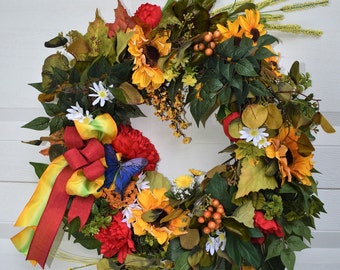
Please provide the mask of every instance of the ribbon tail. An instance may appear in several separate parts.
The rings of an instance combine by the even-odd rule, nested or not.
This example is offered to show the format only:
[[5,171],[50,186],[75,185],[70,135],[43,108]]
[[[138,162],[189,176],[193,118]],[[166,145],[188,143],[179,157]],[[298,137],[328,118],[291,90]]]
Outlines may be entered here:
[[70,209],[68,213],[68,222],[71,222],[74,218],[79,217],[80,219],[80,229],[85,225],[88,218],[91,212],[92,208],[92,206],[95,200],[95,196],[89,195],[91,196],[85,197],[75,196],[72,202]]
[[71,175],[72,175],[73,171],[68,165],[61,172],[58,176],[54,185],[50,196],[47,203],[45,210],[42,215],[33,237],[26,259],[36,261],[43,269],[44,267],[52,245],[57,233],[65,212],[68,203],[69,197],[65,190],[66,184]]

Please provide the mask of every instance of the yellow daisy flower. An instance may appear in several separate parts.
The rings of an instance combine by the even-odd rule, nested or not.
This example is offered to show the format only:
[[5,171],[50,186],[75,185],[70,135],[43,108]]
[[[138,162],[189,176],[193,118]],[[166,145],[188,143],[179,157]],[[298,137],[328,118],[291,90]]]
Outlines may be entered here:
[[[186,228],[188,225],[190,220],[185,211],[177,217],[169,221],[161,223],[161,219],[168,215],[174,210],[169,203],[169,199],[165,196],[166,188],[162,188],[160,189],[155,189],[151,190],[147,189],[138,194],[138,202],[142,209],[133,209],[132,212],[132,219],[131,219],[135,234],[140,236],[149,233],[157,239],[158,243],[162,245],[165,244],[172,238],[180,235],[186,233]],[[148,222],[143,219],[143,214],[151,210],[154,210],[161,213],[157,219],[153,222]]]
[[133,28],[134,34],[128,44],[128,50],[131,55],[135,57],[134,62],[134,66],[133,68],[134,72],[132,76],[132,83],[137,85],[138,89],[147,89],[148,91],[152,91],[160,87],[165,80],[163,72],[158,65],[158,59],[163,56],[169,54],[171,48],[171,44],[167,42],[169,35],[169,31],[164,31],[162,35],[157,35],[154,39],[150,40],[145,37],[143,30],[140,26],[136,25],[134,29]]
[[240,21],[240,25],[243,31],[245,36],[252,39],[255,43],[257,41],[259,37],[266,34],[266,32],[264,29],[264,25],[260,23],[260,12],[257,10],[252,10],[246,9],[245,12],[246,17],[242,16],[239,17]]

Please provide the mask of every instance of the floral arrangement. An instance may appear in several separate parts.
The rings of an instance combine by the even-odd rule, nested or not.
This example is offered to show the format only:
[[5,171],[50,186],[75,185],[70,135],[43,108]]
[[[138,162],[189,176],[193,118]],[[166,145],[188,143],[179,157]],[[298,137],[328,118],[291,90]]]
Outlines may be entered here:
[[[267,7],[274,5],[278,1],[268,0],[256,4],[246,1],[235,2],[212,12],[215,0],[177,1],[169,0],[163,8],[145,2],[131,17],[118,0],[114,23],[106,23],[97,11],[85,34],[73,30],[64,37],[62,33],[44,44],[58,50],[46,59],[42,69],[42,82],[30,84],[40,92],[39,99],[48,116],[37,117],[22,127],[37,130],[50,129],[49,135],[27,143],[38,145],[47,141],[50,145],[40,153],[50,156],[50,164],[31,163],[40,179],[35,192],[14,225],[26,227],[11,239],[17,248],[26,255],[26,259],[44,268],[60,225],[79,244],[88,249],[96,249],[101,256],[96,264],[99,269],[294,269],[295,253],[307,247],[315,219],[324,211],[323,204],[317,196],[317,184],[311,173],[317,172],[312,161],[314,149],[312,142],[319,126],[330,133],[335,131],[319,111],[319,100],[306,90],[311,86],[310,75],[299,72],[299,62],[294,62],[288,74],[282,74],[278,62],[279,54],[274,51],[274,44],[279,40],[266,32],[270,29],[320,35],[318,31],[303,29],[296,25],[277,24],[277,20],[283,19],[282,12],[326,5],[329,1],[319,1],[283,6],[275,13],[262,11]],[[155,114],[161,121],[167,121],[175,136],[182,137],[184,144],[192,141],[184,132],[190,125],[184,116],[188,108],[197,125],[202,124],[213,114],[221,124],[221,129],[231,142],[220,152],[228,155],[226,161],[206,172],[191,168],[188,174],[170,180],[156,169],[160,158],[155,146],[142,133],[131,126],[130,118],[145,116],[137,105],[146,104],[155,107]]]

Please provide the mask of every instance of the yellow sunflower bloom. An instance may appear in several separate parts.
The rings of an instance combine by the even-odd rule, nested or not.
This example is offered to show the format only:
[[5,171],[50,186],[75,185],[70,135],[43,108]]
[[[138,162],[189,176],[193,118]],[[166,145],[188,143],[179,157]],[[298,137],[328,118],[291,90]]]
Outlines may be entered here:
[[252,10],[246,9],[245,12],[246,17],[242,16],[239,17],[240,21],[240,25],[246,37],[253,39],[254,42],[256,42],[260,36],[265,35],[266,31],[264,29],[264,25],[260,23],[260,12],[257,10]]
[[281,127],[278,137],[274,139],[269,140],[273,143],[266,148],[266,155],[271,158],[276,157],[279,162],[280,170],[282,177],[282,183],[283,185],[286,179],[290,182],[293,174],[302,184],[312,186],[308,176],[311,176],[311,171],[313,167],[314,163],[312,160],[313,154],[306,156],[300,155],[298,151],[299,149],[298,141],[299,137],[296,133],[295,129],[291,127]]
[[[153,189],[153,191],[147,189],[138,194],[138,202],[142,209],[133,209],[132,212],[132,219],[131,219],[135,234],[140,236],[148,233],[157,239],[158,243],[162,245],[167,243],[170,239],[186,232],[185,230],[188,225],[190,220],[186,212],[184,212],[176,218],[164,223],[160,223],[161,219],[169,214],[174,210],[169,203],[169,199],[165,196],[166,188],[162,188],[160,189]],[[142,219],[143,214],[151,210],[155,210],[161,212],[160,216],[153,222],[148,222]]]
[[134,66],[133,68],[134,72],[132,76],[132,83],[137,85],[138,89],[146,89],[151,92],[155,89],[159,88],[165,80],[163,72],[158,65],[158,59],[163,56],[168,55],[171,49],[171,44],[167,42],[169,35],[169,31],[164,31],[161,35],[157,35],[154,39],[150,40],[146,38],[141,27],[137,25],[133,28],[134,34],[128,44],[128,50],[131,55],[135,57],[134,62]]
[[228,20],[227,23],[227,27],[224,26],[220,24],[217,24],[217,28],[220,32],[222,36],[222,39],[219,41],[222,42],[232,37],[235,37],[241,39],[243,35],[244,30],[241,28],[240,27],[240,21],[239,17],[233,22]]

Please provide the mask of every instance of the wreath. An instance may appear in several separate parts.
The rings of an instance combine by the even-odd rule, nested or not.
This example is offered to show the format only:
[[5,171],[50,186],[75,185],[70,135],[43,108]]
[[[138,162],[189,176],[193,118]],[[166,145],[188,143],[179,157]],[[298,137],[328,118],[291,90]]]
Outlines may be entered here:
[[[319,111],[319,101],[305,91],[311,86],[310,75],[299,71],[299,62],[294,62],[287,75],[281,72],[274,46],[279,40],[266,32],[271,29],[305,34],[320,35],[319,31],[304,29],[297,25],[287,25],[275,23],[284,12],[325,5],[329,1],[317,1],[284,6],[277,12],[266,12],[264,8],[276,4],[274,0],[257,3],[239,1],[213,11],[214,0],[177,1],[169,0],[163,8],[148,3],[142,4],[131,17],[118,0],[114,23],[106,23],[97,11],[85,34],[72,30],[65,37],[62,33],[45,43],[46,47],[59,49],[45,60],[42,70],[42,82],[30,84],[41,93],[38,98],[48,115],[36,118],[22,127],[37,130],[49,129],[49,136],[27,142],[38,146],[47,141],[50,145],[40,153],[49,156],[50,164],[32,163],[39,180],[36,190],[20,215],[15,225],[26,227],[11,239],[14,244],[31,263],[44,267],[60,225],[73,240],[88,249],[96,249],[101,256],[96,263],[98,269],[294,269],[295,253],[307,247],[315,220],[324,210],[323,203],[317,196],[317,184],[312,175],[316,170],[312,161],[314,149],[312,143],[320,125],[328,133],[335,131]],[[184,114],[189,110],[197,125],[204,124],[212,114],[221,125],[221,129],[232,143],[220,150],[227,155],[226,161],[205,172],[191,168],[188,174],[169,179],[156,170],[160,158],[155,146],[140,131],[133,128],[129,119],[144,116],[139,104],[145,104],[155,107],[154,114],[162,121],[167,121],[175,136],[188,143],[192,140],[184,132],[190,125]]]

